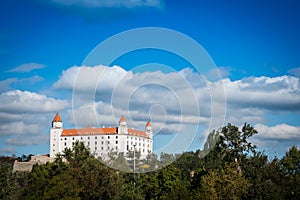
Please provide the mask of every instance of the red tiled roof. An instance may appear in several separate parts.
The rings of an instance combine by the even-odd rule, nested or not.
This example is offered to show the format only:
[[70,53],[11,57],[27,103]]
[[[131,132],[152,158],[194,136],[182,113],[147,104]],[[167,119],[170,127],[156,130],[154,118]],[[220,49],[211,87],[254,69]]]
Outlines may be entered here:
[[138,130],[132,129],[128,129],[128,134],[130,135],[143,137],[147,138],[147,134],[145,132]]
[[70,136],[87,135],[91,135],[106,134],[104,135],[111,134],[115,134],[117,133],[117,129],[116,127],[112,128],[95,128],[87,127],[89,128],[75,129],[64,129],[61,135],[62,136]]
[[[62,133],[61,132],[61,136],[70,136],[89,135],[97,135],[102,134],[106,135],[111,134],[117,134],[117,127],[107,128],[91,128],[89,125],[87,128],[75,129],[64,129]],[[147,138],[147,134],[145,132],[138,130],[132,129],[128,129],[128,134],[130,135],[143,137]]]
[[62,122],[62,120],[59,114],[57,113],[54,118],[52,122]]

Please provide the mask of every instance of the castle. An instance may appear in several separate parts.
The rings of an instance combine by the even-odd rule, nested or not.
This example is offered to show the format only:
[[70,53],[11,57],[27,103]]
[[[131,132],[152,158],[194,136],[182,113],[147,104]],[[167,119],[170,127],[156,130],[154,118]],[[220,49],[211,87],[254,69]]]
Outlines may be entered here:
[[77,140],[84,143],[86,147],[88,147],[93,155],[97,157],[105,158],[109,152],[123,153],[125,157],[129,157],[129,152],[139,152],[140,159],[146,159],[147,155],[153,151],[153,143],[152,136],[153,138],[152,126],[149,120],[145,126],[145,131],[137,130],[128,128],[127,125],[126,119],[123,115],[120,119],[117,127],[93,128],[89,124],[87,128],[73,129],[63,129],[63,123],[61,118],[59,114],[57,113],[52,122],[52,127],[50,130],[50,157],[55,157],[57,153],[62,153],[65,148],[72,148]]

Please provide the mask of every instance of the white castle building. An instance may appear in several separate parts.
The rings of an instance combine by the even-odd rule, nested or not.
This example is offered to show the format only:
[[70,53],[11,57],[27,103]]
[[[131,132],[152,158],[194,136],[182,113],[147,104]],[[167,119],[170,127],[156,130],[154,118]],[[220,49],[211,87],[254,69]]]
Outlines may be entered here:
[[86,147],[88,147],[93,155],[96,157],[105,157],[110,152],[124,153],[125,156],[128,156],[128,153],[135,151],[140,153],[140,159],[145,159],[147,155],[153,151],[152,131],[152,127],[150,121],[147,122],[145,126],[145,131],[142,131],[128,128],[127,125],[126,118],[122,116],[117,127],[103,128],[96,128],[88,126],[87,128],[73,129],[63,129],[63,125],[62,120],[59,114],[57,113],[52,122],[52,127],[50,131],[50,157],[55,157],[57,153],[62,153],[65,148],[72,148],[76,141],[80,141],[84,143]]

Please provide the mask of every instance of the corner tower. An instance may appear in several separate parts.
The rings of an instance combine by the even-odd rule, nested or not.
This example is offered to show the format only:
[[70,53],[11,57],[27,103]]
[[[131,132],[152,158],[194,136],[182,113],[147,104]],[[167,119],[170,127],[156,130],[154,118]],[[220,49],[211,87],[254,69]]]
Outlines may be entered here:
[[122,116],[119,121],[118,132],[118,134],[128,134],[128,129],[126,120],[125,116]]
[[60,152],[59,144],[60,138],[60,136],[63,130],[63,127],[62,120],[59,114],[57,113],[52,121],[52,126],[50,130],[50,157],[55,157],[56,154]]
[[146,124],[145,129],[145,131],[147,135],[151,140],[153,135],[152,129],[152,126],[150,121],[149,120]]
[[57,113],[54,118],[52,122],[52,128],[62,128],[62,120],[59,114]]

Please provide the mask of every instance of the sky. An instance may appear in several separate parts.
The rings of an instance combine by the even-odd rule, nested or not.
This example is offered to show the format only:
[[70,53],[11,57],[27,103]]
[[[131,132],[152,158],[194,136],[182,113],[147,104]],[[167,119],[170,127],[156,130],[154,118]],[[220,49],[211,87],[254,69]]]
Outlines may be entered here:
[[116,126],[121,116],[125,114],[129,127],[143,130],[147,121],[151,120],[154,131],[154,152],[182,152],[201,148],[208,133],[230,123],[240,127],[247,122],[259,131],[250,140],[269,156],[281,156],[293,145],[300,146],[300,39],[300,3],[296,0],[243,0],[197,0],[176,1],[164,0],[11,0],[1,2],[0,15],[0,155],[44,154],[49,153],[49,132],[52,120],[57,112],[62,116],[64,128],[95,126]]

